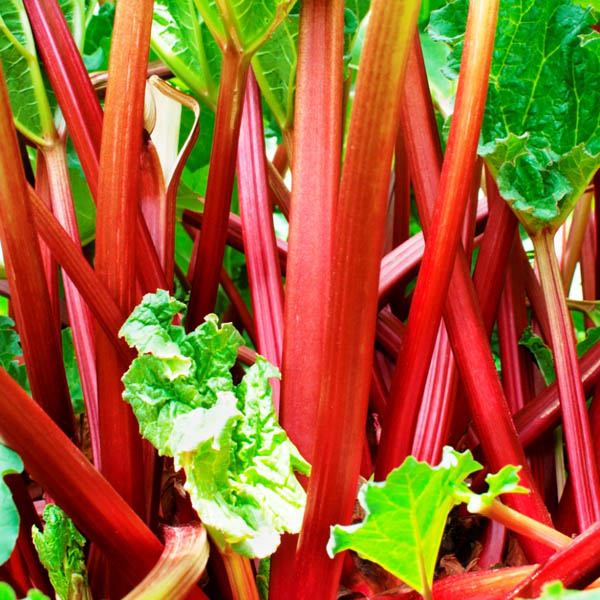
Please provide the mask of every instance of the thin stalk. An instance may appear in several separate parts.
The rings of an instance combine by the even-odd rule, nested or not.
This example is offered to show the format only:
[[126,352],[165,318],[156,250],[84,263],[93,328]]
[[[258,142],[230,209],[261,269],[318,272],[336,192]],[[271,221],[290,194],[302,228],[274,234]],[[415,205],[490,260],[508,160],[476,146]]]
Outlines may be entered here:
[[[63,269],[63,282],[69,318],[72,330],[74,347],[81,381],[89,429],[94,464],[100,469],[101,462],[98,411],[98,398],[95,359],[93,322],[91,312],[76,286]],[[37,160],[43,160],[46,166],[53,212],[70,237],[77,246],[81,245],[69,180],[66,152],[64,141],[58,141],[51,146],[41,149],[41,155]]]
[[[276,249],[275,233],[267,183],[264,152],[264,137],[260,93],[253,73],[250,68],[246,89],[238,153],[238,179],[239,201],[247,268],[252,301],[258,352],[275,365],[281,366],[281,361],[283,338],[283,287]],[[277,411],[279,408],[279,380],[273,387],[273,401]]]
[[[583,300],[593,300],[596,298],[595,285],[595,241],[596,229],[595,214],[591,210],[582,248],[580,263],[583,293]],[[585,327],[592,327],[591,322],[587,322]]]
[[239,291],[225,270],[226,269],[222,269],[220,281],[223,290],[229,299],[237,314],[243,327],[254,344],[256,344],[256,336],[253,318],[246,304]]
[[470,4],[461,65],[461,75],[446,154],[442,168],[438,193],[422,264],[410,309],[407,331],[397,365],[390,396],[390,412],[387,418],[387,426],[382,433],[375,477],[381,480],[409,454],[418,415],[418,408],[436,338],[459,244],[462,224],[473,180],[478,139],[485,105],[498,8],[498,0],[488,0]]
[[378,272],[383,246],[390,169],[399,118],[401,94],[410,42],[415,29],[419,5],[418,0],[401,2],[374,0],[359,69],[333,232],[330,288],[325,336],[325,366],[323,373],[314,447],[320,450],[314,456],[302,533],[298,548],[294,581],[297,598],[319,597],[327,600],[336,596],[343,556],[330,560],[325,551],[331,523],[349,523],[356,494],[356,484],[360,466],[371,375],[378,289]]
[[555,550],[563,548],[569,544],[573,540],[568,536],[563,534],[555,529],[526,516],[514,510],[497,500],[495,500],[489,505],[473,506],[469,503],[469,510],[493,520],[502,524],[509,529],[517,533],[535,540]]
[[600,298],[600,262],[597,257],[600,257],[600,236],[598,230],[598,225],[600,222],[600,170],[598,170],[593,179],[594,201],[594,212],[596,228],[595,245],[595,255],[596,259],[595,264],[595,291],[594,298]]
[[593,195],[586,192],[576,205],[574,210],[566,247],[560,266],[565,294],[568,296],[577,262],[581,260],[582,249],[589,221]]
[[[132,0],[117,5],[112,39],[101,149],[96,236],[95,268],[100,280],[105,283],[122,313],[129,314],[135,305],[135,234],[138,215],[138,187],[143,125],[144,96],[153,4],[152,0]],[[141,443],[137,423],[129,406],[121,400],[123,370],[104,332],[98,329],[96,339],[96,351],[102,459],[103,473],[127,501],[142,515],[144,510],[144,484],[141,466]]]
[[579,525],[584,530],[600,519],[600,481],[597,470],[585,400],[575,345],[575,338],[571,318],[565,300],[559,266],[554,251],[553,242],[554,236],[552,231],[542,231],[532,237],[548,311],[551,330],[551,336],[566,444],[570,467],[570,473],[574,483],[575,499]]
[[491,335],[499,304],[504,276],[513,244],[514,238],[518,228],[518,221],[506,201],[501,197],[496,183],[486,168],[486,186],[489,208],[489,216],[488,223],[478,256],[473,278],[480,304],[483,322],[488,335]]
[[191,284],[191,290],[186,323],[186,327],[191,330],[201,323],[205,315],[213,310],[217,295],[220,274],[224,253],[227,228],[226,226],[233,188],[239,133],[249,60],[236,49],[228,47],[223,53],[222,70],[208,180],[202,232],[194,244],[195,261]]
[[227,576],[232,594],[232,600],[259,600],[259,596],[251,566],[251,564],[249,560],[232,551],[220,552]]
[[74,418],[63,364],[59,333],[52,311],[36,231],[31,226],[33,220],[28,201],[28,192],[3,72],[0,67],[0,143],[2,150],[0,158],[0,237],[6,261],[6,268],[11,294],[11,302],[22,346],[33,397],[69,436],[74,436]]
[[520,583],[506,596],[507,600],[518,598],[531,598],[536,597],[540,594],[544,584],[558,579],[567,587],[584,587],[593,582],[597,575],[600,564],[600,523],[596,523],[556,553],[547,561],[532,572],[524,581]]
[[27,471],[71,518],[86,537],[97,544],[114,563],[120,566],[124,578],[133,585],[140,581],[152,567],[161,554],[162,545],[127,504],[44,412],[19,386],[4,370],[0,368],[0,433],[5,443],[20,455]]

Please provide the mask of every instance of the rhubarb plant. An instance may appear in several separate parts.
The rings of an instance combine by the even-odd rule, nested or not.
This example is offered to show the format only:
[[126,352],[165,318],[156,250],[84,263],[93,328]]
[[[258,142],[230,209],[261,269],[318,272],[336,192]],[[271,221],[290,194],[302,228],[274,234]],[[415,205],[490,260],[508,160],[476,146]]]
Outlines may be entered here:
[[231,324],[219,325],[216,315],[208,315],[203,324],[187,334],[182,326],[173,324],[173,319],[186,307],[163,291],[145,296],[122,327],[120,335],[140,353],[123,377],[125,400],[130,403],[139,422],[141,434],[157,448],[160,454],[174,457],[176,469],[185,469],[186,487],[194,507],[211,536],[222,549],[228,547],[245,556],[263,558],[275,552],[282,532],[299,532],[304,510],[305,494],[293,471],[308,475],[309,467],[278,423],[272,405],[270,379],[279,377],[279,371],[260,356],[246,372],[240,383],[235,386],[230,370],[234,365],[242,338]]

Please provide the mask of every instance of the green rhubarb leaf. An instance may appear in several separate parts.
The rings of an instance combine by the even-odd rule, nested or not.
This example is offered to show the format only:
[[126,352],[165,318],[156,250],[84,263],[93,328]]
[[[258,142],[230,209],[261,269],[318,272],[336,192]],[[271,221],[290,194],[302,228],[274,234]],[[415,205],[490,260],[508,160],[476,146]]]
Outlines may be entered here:
[[[55,107],[54,98],[46,82],[39,63],[34,39],[22,0],[0,0],[0,61],[3,67],[16,127],[35,144],[45,144],[54,134],[53,114]],[[60,4],[76,42],[81,44],[83,39],[85,18],[85,10],[82,0],[61,0]]]
[[57,505],[47,504],[44,510],[44,528],[41,532],[35,525],[32,530],[32,539],[41,563],[48,572],[51,584],[60,600],[66,600],[75,597],[74,591],[87,588],[87,573],[84,552],[86,540],[76,528],[71,520]]
[[290,14],[274,31],[268,40],[255,53],[252,63],[255,74],[263,95],[277,122],[282,131],[290,130],[293,125],[295,84],[297,57],[298,16]]
[[[5,582],[0,582],[0,600],[17,600],[17,596],[11,586]],[[32,589],[27,593],[26,600],[51,600],[44,594],[38,590]]]
[[600,589],[584,590],[566,590],[560,580],[543,585],[542,593],[537,600],[559,600],[575,598],[576,597],[582,600],[600,600]]
[[412,457],[408,457],[401,466],[390,473],[384,483],[369,482],[362,487],[359,493],[359,501],[366,514],[365,520],[357,525],[332,527],[327,549],[330,556],[347,549],[353,549],[362,557],[377,563],[422,594],[431,587],[437,556],[448,514],[454,505],[458,503],[457,493],[467,493],[466,479],[481,467],[469,451],[460,453],[450,448],[444,448],[443,458],[439,466],[433,467]]
[[20,363],[15,359],[22,356],[22,351],[18,334],[14,328],[15,323],[12,319],[6,316],[0,316],[0,366],[5,369],[22,388],[29,393],[30,389],[25,365]]
[[208,315],[204,323],[188,335],[181,326],[172,324],[173,318],[184,306],[162,291],[145,296],[121,330],[121,335],[140,352],[123,378],[125,386],[124,399],[130,403],[138,420],[141,432],[162,454],[174,457],[176,468],[184,468],[186,475],[186,489],[204,525],[219,546],[227,546],[244,555],[262,558],[271,554],[278,546],[281,532],[299,532],[305,503],[305,492],[294,475],[294,471],[308,473],[309,467],[278,423],[273,409],[269,379],[280,376],[278,370],[261,357],[250,367],[239,385],[234,385],[230,372],[243,339],[230,323],[219,327],[216,315]]
[[154,13],[152,29],[152,48],[161,59],[194,94],[213,110],[216,106],[220,65],[220,52],[208,31],[195,5],[193,0],[156,0],[154,4]]
[[196,4],[215,39],[219,40],[223,47],[229,35],[241,51],[251,54],[263,44],[285,18],[296,0],[224,0],[217,2],[213,0],[195,0]]
[[[591,9],[585,9],[569,0],[503,0],[500,7],[488,96],[482,131],[480,151],[496,178],[502,195],[531,234],[545,227],[556,227],[566,218],[600,164],[600,123],[597,110],[600,94],[595,83],[600,72],[600,36],[590,28],[595,22]],[[464,37],[468,0],[453,0],[430,17],[430,33],[434,39],[446,42],[451,48],[445,73],[455,76],[458,72]]]
[[21,458],[13,451],[0,443],[0,565],[4,563],[10,558],[18,536],[20,519],[17,508],[13,500],[11,491],[4,481],[4,477],[11,474],[17,474],[22,472],[24,467]]
[[545,344],[541,337],[534,333],[529,325],[523,332],[518,344],[525,348],[532,354],[536,361],[546,384],[550,384],[554,382],[555,378],[554,361],[551,349]]

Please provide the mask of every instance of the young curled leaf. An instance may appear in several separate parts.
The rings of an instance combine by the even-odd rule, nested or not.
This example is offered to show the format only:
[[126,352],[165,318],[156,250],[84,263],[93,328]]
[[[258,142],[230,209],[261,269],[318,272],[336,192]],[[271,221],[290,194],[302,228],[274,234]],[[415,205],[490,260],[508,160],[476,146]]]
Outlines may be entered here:
[[230,371],[235,362],[242,338],[231,324],[219,325],[215,315],[207,316],[205,322],[188,335],[181,326],[172,324],[172,319],[183,307],[164,292],[146,295],[122,328],[122,335],[141,352],[122,379],[125,385],[124,399],[131,404],[142,434],[163,454],[174,457],[176,468],[184,468],[186,475],[185,487],[204,526],[219,546],[228,546],[243,555],[262,558],[275,552],[282,532],[296,533],[300,530],[306,498],[304,491],[293,471],[308,473],[309,467],[278,423],[272,404],[270,379],[280,376],[278,370],[261,357],[250,367],[239,385],[234,385]]

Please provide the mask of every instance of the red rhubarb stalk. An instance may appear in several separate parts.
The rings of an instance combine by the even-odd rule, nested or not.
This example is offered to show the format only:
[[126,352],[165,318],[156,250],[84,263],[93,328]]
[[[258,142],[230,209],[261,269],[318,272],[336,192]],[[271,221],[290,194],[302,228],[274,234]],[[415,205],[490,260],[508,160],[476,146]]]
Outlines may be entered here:
[[[248,274],[257,339],[257,351],[274,364],[281,367],[281,360],[283,337],[283,287],[276,249],[276,242],[266,174],[262,117],[260,92],[254,76],[250,69],[246,90],[238,153],[238,179],[239,201]],[[279,381],[274,387],[273,400],[276,408],[279,409]]]
[[[117,5],[111,49],[100,160],[96,238],[95,268],[99,278],[107,287],[123,314],[129,314],[135,305],[135,235],[138,213],[138,187],[143,125],[144,96],[153,4],[152,0],[132,0]],[[142,515],[144,504],[144,484],[141,466],[141,443],[137,423],[129,406],[122,400],[121,365],[103,331],[97,329],[96,344],[102,461],[103,473],[127,501]]]
[[390,411],[386,418],[387,426],[382,432],[375,477],[381,480],[409,454],[418,414],[418,409],[452,273],[452,269],[459,245],[462,224],[473,180],[478,139],[485,106],[489,72],[494,41],[498,6],[498,0],[470,3],[461,66],[461,75],[447,149],[442,169],[438,193],[423,259],[411,305],[406,333],[394,376],[390,398]]
[[0,67],[0,139],[2,150],[0,158],[0,237],[6,260],[7,273],[15,319],[20,336],[33,397],[68,435],[74,435],[74,418],[63,364],[59,333],[52,311],[36,231],[31,225],[33,220],[28,201],[28,192],[2,69]]
[[343,554],[331,561],[325,551],[331,523],[349,523],[356,494],[372,368],[379,267],[383,245],[391,163],[398,124],[402,85],[410,41],[415,28],[419,1],[393,2],[374,0],[358,75],[332,239],[332,255],[330,288],[325,335],[325,366],[321,380],[321,389],[314,447],[320,450],[314,454],[302,535],[299,541],[294,579],[297,598],[335,598],[342,565]]
[[544,291],[550,324],[551,341],[553,350],[566,445],[570,469],[570,475],[573,479],[578,522],[582,531],[600,519],[600,485],[587,413],[585,394],[582,386],[572,321],[565,301],[560,270],[553,246],[554,232],[543,230],[532,237],[542,285]]
[[[286,273],[286,295],[284,320],[282,401],[280,409],[280,421],[304,457],[312,463],[318,405],[326,365],[325,334],[327,314],[322,304],[328,293],[331,258],[331,247],[322,241],[331,239],[333,213],[339,189],[342,137],[342,77],[344,13],[344,1],[306,0],[301,6],[292,162],[293,184],[290,220],[289,249]],[[294,556],[297,536],[284,536],[281,547],[273,557],[270,590],[273,600],[285,599],[295,579]],[[306,378],[309,371],[315,375]]]
[[224,253],[228,217],[234,180],[239,132],[242,114],[243,102],[250,57],[245,56],[234,47],[226,47],[223,53],[222,69],[208,179],[202,232],[195,242],[194,251],[196,257],[192,275],[190,299],[186,321],[186,327],[191,330],[201,323],[205,315],[213,311],[216,300],[221,269]]

